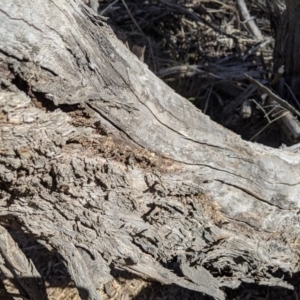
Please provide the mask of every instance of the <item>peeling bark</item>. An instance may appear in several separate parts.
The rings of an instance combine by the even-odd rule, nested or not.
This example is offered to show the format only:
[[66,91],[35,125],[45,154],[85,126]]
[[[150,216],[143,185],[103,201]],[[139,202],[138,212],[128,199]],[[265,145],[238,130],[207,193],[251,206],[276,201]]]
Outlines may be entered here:
[[[45,241],[61,253],[83,299],[101,299],[95,289],[111,279],[110,265],[168,284],[174,283],[187,288],[205,293],[216,299],[224,299],[223,287],[237,287],[243,282],[291,288],[291,277],[299,272],[299,264],[300,154],[246,142],[238,136],[216,124],[185,100],[175,93],[152,73],[117,39],[109,27],[78,0],[66,1],[21,1],[3,0],[0,9],[0,138],[0,211],[2,225],[8,227],[15,224],[38,239]],[[1,252],[4,246],[0,243]]]

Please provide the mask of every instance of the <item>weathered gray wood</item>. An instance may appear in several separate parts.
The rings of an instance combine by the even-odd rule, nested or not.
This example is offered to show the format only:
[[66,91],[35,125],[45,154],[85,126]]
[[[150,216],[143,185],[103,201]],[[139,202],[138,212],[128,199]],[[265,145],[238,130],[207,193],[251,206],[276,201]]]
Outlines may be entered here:
[[[95,289],[110,279],[108,266],[112,263],[119,267],[168,284],[173,283],[209,294],[216,299],[225,299],[221,287],[236,287],[243,281],[291,288],[288,276],[299,273],[299,231],[300,155],[243,141],[240,137],[216,124],[163,83],[118,40],[109,28],[83,7],[80,0],[26,1],[3,0],[0,9],[0,154],[1,218],[14,220],[22,229],[47,242],[61,251],[77,285],[89,293],[86,299],[96,299]],[[86,276],[89,272],[100,275],[98,283]],[[106,267],[90,269],[91,259]],[[277,270],[286,275],[279,279]],[[82,273],[77,274],[76,262]]]
[[45,286],[41,277],[41,276],[36,269],[32,261],[28,260],[24,254],[3,226],[0,226],[0,268],[2,273],[7,273],[7,270],[13,270],[14,277],[18,282],[21,287],[27,294],[32,300],[42,300],[46,299],[45,294]]

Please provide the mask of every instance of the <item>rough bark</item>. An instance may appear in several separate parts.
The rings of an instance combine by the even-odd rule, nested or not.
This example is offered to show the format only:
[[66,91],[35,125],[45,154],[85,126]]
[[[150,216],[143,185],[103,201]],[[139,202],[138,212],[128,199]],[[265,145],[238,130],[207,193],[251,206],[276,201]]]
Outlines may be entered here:
[[[110,265],[168,284],[172,283],[210,295],[216,299],[224,299],[222,287],[236,287],[243,282],[291,288],[290,280],[299,270],[300,155],[296,153],[273,149],[243,141],[240,137],[216,124],[173,91],[148,70],[115,36],[109,27],[79,1],[44,0],[30,1],[2,0],[0,11],[0,76],[1,80],[0,111],[0,180],[1,192],[0,213],[3,233],[10,226],[18,227],[57,249],[63,257],[70,272],[84,299],[100,299],[95,288],[111,279]],[[0,248],[4,263],[14,270],[19,267],[4,256],[5,246],[0,237]]]

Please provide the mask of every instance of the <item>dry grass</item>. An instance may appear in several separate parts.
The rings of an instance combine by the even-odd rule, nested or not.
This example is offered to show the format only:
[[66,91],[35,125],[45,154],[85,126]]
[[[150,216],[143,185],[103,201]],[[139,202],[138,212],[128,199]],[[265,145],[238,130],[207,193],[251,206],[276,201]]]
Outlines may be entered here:
[[[131,49],[137,46],[146,48],[144,58],[145,62],[153,72],[167,83],[177,92],[186,98],[217,122],[241,135],[244,139],[251,140],[275,147],[279,147],[283,143],[290,145],[293,141],[288,140],[281,128],[275,121],[269,124],[264,111],[259,107],[269,109],[261,97],[261,93],[257,88],[253,88],[245,76],[247,74],[263,83],[268,85],[273,77],[272,57],[274,42],[270,21],[278,20],[280,14],[284,9],[283,1],[270,1],[270,8],[265,0],[246,1],[247,6],[250,14],[262,33],[263,39],[259,40],[253,36],[241,18],[239,11],[234,0],[221,1],[217,0],[162,0],[158,1],[121,0],[117,1],[100,1],[100,10],[103,15],[109,18],[108,22],[113,28],[120,39]],[[250,103],[251,113],[247,119],[241,112],[245,101]]]

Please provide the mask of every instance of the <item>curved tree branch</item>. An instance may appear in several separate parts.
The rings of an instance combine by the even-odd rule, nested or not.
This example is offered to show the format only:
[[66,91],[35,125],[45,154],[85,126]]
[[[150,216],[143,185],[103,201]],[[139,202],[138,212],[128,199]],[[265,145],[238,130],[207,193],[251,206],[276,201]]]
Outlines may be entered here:
[[[236,287],[243,281],[291,288],[289,279],[299,271],[299,225],[300,155],[246,142],[231,132],[216,124],[163,83],[120,42],[109,28],[79,1],[17,1],[5,0],[0,9],[0,60],[1,154],[0,159],[1,217],[4,224],[17,223],[23,230],[52,245],[62,254],[76,284],[89,292],[80,294],[84,299],[99,299],[96,288],[111,278],[109,272],[111,263],[118,267],[168,284],[172,283],[208,294],[217,299],[224,299],[223,287]],[[99,276],[100,281],[91,280]]]

